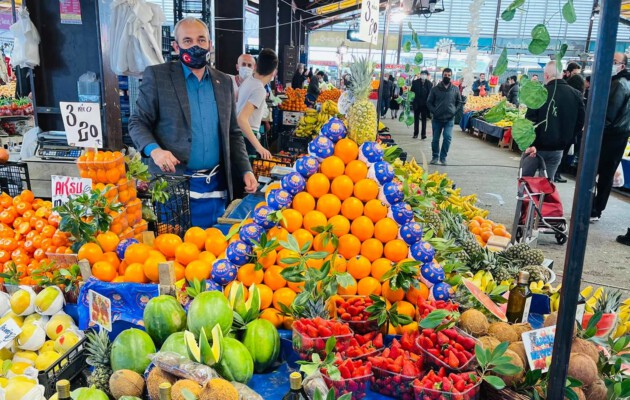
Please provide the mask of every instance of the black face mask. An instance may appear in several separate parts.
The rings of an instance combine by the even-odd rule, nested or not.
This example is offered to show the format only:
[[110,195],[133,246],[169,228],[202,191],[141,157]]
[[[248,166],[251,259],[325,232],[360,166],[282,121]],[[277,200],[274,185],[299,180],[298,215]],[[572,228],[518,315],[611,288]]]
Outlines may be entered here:
[[201,47],[196,45],[192,47],[187,49],[180,48],[180,58],[183,64],[191,68],[195,69],[199,69],[204,67],[207,63],[207,55],[209,50],[201,48]]
[[450,82],[451,78],[449,77],[443,77],[442,81],[444,85],[446,85],[450,84]]

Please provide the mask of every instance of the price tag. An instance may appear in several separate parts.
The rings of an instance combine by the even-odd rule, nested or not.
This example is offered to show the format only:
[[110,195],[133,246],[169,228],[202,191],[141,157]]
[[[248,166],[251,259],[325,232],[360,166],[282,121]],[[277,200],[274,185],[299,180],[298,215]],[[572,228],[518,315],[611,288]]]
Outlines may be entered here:
[[69,200],[71,196],[75,196],[91,192],[92,186],[92,180],[88,178],[75,177],[51,175],[52,197],[53,206],[56,207],[65,203]]
[[360,25],[359,34],[359,38],[376,46],[378,38],[379,8],[379,0],[362,0]]
[[0,349],[4,348],[8,345],[12,343],[15,338],[20,334],[22,330],[16,323],[13,319],[9,318],[6,322],[0,325]]
[[90,323],[98,325],[110,332],[112,331],[112,317],[111,300],[108,298],[92,290],[89,290],[88,296],[90,319]]
[[103,140],[101,126],[100,103],[78,102],[59,102],[68,143],[70,146],[96,148],[103,148]]
[[529,365],[531,370],[541,370],[544,374],[548,369],[551,362],[551,357],[553,350],[556,329],[556,325],[543,328],[522,333],[522,339]]

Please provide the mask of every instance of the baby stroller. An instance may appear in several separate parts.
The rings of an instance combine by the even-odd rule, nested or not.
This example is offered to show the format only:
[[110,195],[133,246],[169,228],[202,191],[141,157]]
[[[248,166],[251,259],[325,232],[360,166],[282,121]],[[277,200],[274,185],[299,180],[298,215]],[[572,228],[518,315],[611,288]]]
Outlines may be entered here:
[[567,231],[567,221],[563,214],[563,206],[558,192],[555,186],[548,177],[544,159],[538,155],[536,156],[543,176],[539,177],[523,177],[521,171],[526,155],[520,159],[517,203],[513,225],[512,242],[530,242],[533,236],[532,232],[536,229],[538,233],[549,234],[554,234],[558,244],[565,244],[568,238]]

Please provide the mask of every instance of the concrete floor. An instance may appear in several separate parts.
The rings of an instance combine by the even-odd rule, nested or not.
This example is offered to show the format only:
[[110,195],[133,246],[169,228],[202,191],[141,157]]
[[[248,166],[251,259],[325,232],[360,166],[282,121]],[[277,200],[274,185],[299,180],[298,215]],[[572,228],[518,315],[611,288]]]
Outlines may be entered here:
[[[519,154],[508,150],[499,148],[496,139],[485,141],[463,132],[456,124],[446,166],[430,165],[429,171],[436,169],[447,173],[464,194],[477,193],[480,205],[490,211],[489,217],[495,222],[502,223],[511,229],[515,212],[519,158]],[[590,225],[584,268],[582,286],[613,286],[630,293],[630,247],[619,244],[614,239],[619,235],[625,233],[630,226],[630,198],[613,193],[600,221]],[[430,120],[428,124],[428,136],[427,140],[412,139],[413,127],[407,127],[398,121],[387,118],[383,121],[389,128],[393,138],[409,155],[421,163],[424,155],[427,165],[431,158],[431,145]],[[558,245],[553,235],[541,235],[538,241],[538,247],[544,251],[547,258],[554,260],[554,269],[561,277],[564,264],[567,245]],[[569,179],[567,183],[560,183],[556,185],[563,201],[565,216],[570,221],[576,180]]]

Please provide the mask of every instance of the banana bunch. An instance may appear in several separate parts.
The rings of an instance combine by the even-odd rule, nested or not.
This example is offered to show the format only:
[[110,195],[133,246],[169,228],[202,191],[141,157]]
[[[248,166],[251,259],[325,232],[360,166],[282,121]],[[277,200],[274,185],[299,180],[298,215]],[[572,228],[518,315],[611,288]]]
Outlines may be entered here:
[[615,338],[615,339],[625,335],[630,334],[630,298],[624,301],[620,307],[618,317],[617,326],[611,337]]
[[547,295],[550,299],[550,307],[552,312],[558,310],[560,301],[560,294],[561,284],[555,287],[541,280],[539,281],[530,283],[530,292],[537,294],[542,294]]
[[476,274],[472,277],[471,281],[485,293],[489,294],[497,287],[501,285],[502,286],[510,287],[512,282],[508,281],[497,282],[489,271],[480,270],[475,273]]
[[315,110],[311,109],[307,109],[304,116],[301,117],[296,127],[295,131],[295,135],[299,137],[310,137],[314,136],[318,134],[322,126],[329,120],[331,116],[327,114],[323,113],[319,113]]
[[476,194],[473,194],[465,196],[461,196],[461,187],[456,189],[447,189],[449,196],[447,200],[440,204],[440,208],[444,209],[449,206],[463,215],[470,220],[476,216],[480,216],[486,218],[489,212],[488,210],[485,210],[475,206],[477,199]]
[[339,113],[337,103],[331,100],[327,100],[322,104],[321,108],[321,112],[330,116],[333,116]]
[[581,295],[586,299],[585,312],[590,313],[594,313],[594,308],[598,300],[600,299],[604,292],[604,289],[601,287],[595,290],[592,286],[588,286],[581,291]]

